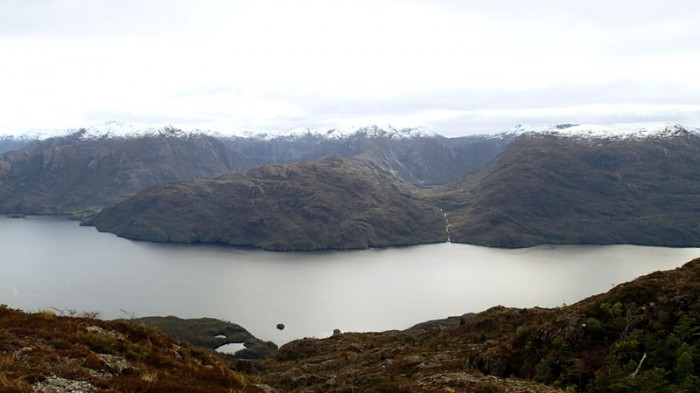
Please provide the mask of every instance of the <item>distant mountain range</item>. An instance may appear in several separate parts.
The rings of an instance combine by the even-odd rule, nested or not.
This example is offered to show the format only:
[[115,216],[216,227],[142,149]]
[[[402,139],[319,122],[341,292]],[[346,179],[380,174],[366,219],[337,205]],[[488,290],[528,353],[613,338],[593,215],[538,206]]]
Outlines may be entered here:
[[364,156],[377,162],[412,183],[422,186],[443,184],[458,178],[466,171],[480,166],[504,149],[510,138],[484,136],[449,138],[422,135],[405,130],[384,131],[375,127],[366,128],[349,135],[304,134],[269,138],[265,135],[246,137],[227,137],[198,133],[188,133],[171,128],[134,132],[125,133],[123,126],[120,130],[79,130],[65,136],[42,139],[19,137],[1,139],[2,147],[8,150],[0,158],[0,212],[14,214],[68,214],[82,216],[97,211],[150,186],[169,182],[194,179],[269,164],[313,161],[329,155],[348,157]]
[[31,141],[19,150],[8,151],[0,157],[0,212],[16,214],[88,214],[97,211],[149,186],[177,180],[193,179],[239,169],[242,165],[242,157],[224,146],[220,140],[210,136],[199,134],[186,134],[171,130],[164,130],[158,133],[147,134],[129,138],[97,137],[87,135],[83,130],[67,136]]
[[313,161],[332,155],[338,155],[344,157],[355,157],[372,160],[392,170],[405,181],[420,187],[428,187],[445,184],[461,177],[465,172],[473,170],[483,165],[504,149],[510,141],[515,138],[515,134],[483,135],[449,138],[436,135],[430,136],[410,130],[384,130],[377,127],[368,127],[346,135],[336,135],[335,131],[325,134],[311,133],[274,137],[270,138],[265,135],[254,137],[223,137],[223,142],[233,150],[245,157],[245,167],[251,167],[268,164],[277,164]]
[[428,243],[447,241],[502,247],[523,247],[538,244],[636,244],[678,246],[700,246],[700,203],[700,138],[697,132],[675,125],[645,127],[599,127],[565,124],[538,131],[516,130],[505,134],[450,138],[372,127],[347,135],[309,133],[282,137],[219,137],[168,129],[127,137],[112,137],[83,131],[63,137],[28,142],[22,149],[7,152],[0,157],[0,211],[9,214],[74,214],[103,229],[126,237],[158,241],[227,243],[279,250],[345,249]]

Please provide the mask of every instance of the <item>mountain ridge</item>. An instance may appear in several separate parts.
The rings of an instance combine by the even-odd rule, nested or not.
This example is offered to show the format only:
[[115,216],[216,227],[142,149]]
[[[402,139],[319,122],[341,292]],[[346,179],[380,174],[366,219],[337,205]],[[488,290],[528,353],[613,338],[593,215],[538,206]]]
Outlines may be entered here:
[[[700,242],[699,209],[694,197],[700,192],[700,135],[677,125],[665,125],[616,135],[575,131],[583,126],[569,124],[557,126],[555,131],[495,136],[491,138],[447,138],[413,135],[408,138],[393,138],[394,134],[374,127],[337,140],[310,133],[288,139],[261,140],[245,139],[219,139],[169,128],[139,138],[99,136],[82,131],[63,137],[30,142],[25,148],[0,155],[0,212],[11,214],[72,214],[85,219],[152,186],[169,183],[156,205],[163,207],[167,198],[184,198],[178,192],[191,192],[193,186],[201,191],[206,178],[219,173],[234,173],[246,168],[256,171],[259,183],[267,176],[278,175],[256,164],[270,162],[316,169],[327,156],[345,157],[343,163],[360,162],[371,171],[336,177],[335,184],[324,183],[318,172],[309,173],[303,184],[269,192],[284,192],[272,205],[280,217],[258,214],[254,226],[251,212],[238,210],[241,221],[229,220],[227,230],[217,220],[230,214],[222,208],[231,202],[218,195],[219,212],[203,221],[213,228],[199,228],[196,233],[164,233],[152,223],[173,228],[166,218],[190,228],[192,223],[213,210],[212,204],[201,212],[192,211],[191,205],[171,206],[167,216],[148,218],[150,223],[130,229],[122,222],[120,233],[134,238],[181,242],[229,242],[230,234],[237,233],[235,244],[260,246],[272,249],[336,249],[421,244],[447,240],[446,228],[453,242],[512,248],[544,244],[635,244],[669,246],[697,246]],[[374,209],[372,215],[385,218],[376,222],[365,220],[354,229],[361,239],[328,245],[325,240],[335,236],[318,232],[319,223],[346,215],[343,209],[352,205],[350,196],[363,198],[356,186],[379,193],[411,194],[410,214],[404,211],[404,196],[382,202],[384,212]],[[323,214],[316,212],[316,222],[300,214],[316,187],[345,189],[345,195],[330,193],[323,197]],[[431,222],[413,235],[393,236],[399,227],[383,227],[394,221],[399,222],[414,213],[413,222]],[[284,235],[280,232],[265,241],[260,238],[276,222],[289,233]],[[235,202],[241,206],[253,203],[259,195],[239,193]],[[371,179],[378,173],[384,174],[370,186],[360,180],[361,175]],[[296,211],[285,210],[284,201],[298,204]],[[447,214],[438,230],[434,216]],[[154,204],[140,194],[140,203]],[[192,180],[191,185],[170,182]],[[398,187],[399,178],[408,184]],[[244,229],[235,227],[243,223],[249,226]],[[426,190],[413,189],[409,183]],[[293,240],[279,242],[285,236]]]
[[8,150],[0,156],[0,212],[7,214],[58,214],[85,217],[152,185],[209,176],[230,171],[237,171],[262,165],[311,161],[330,155],[350,157],[363,155],[374,159],[411,183],[429,186],[446,183],[459,177],[465,171],[483,164],[505,147],[507,140],[492,141],[482,138],[468,138],[452,139],[394,130],[389,132],[376,128],[364,129],[350,135],[335,139],[312,133],[291,137],[277,137],[272,139],[240,138],[228,138],[200,133],[188,133],[171,127],[158,130],[149,130],[141,133],[120,135],[109,131],[82,129],[63,136],[44,139],[10,139],[2,141],[2,147]]
[[[264,225],[250,226],[255,220],[249,211],[238,211],[239,221],[222,210],[217,214],[204,215],[218,203],[217,210],[232,203],[217,196],[206,202],[204,197],[181,204],[185,210],[163,210],[157,218],[152,216],[136,225],[139,216],[128,217],[126,206],[152,206],[169,198],[177,198],[205,187],[194,182],[165,189],[122,202],[118,226],[105,217],[115,209],[106,209],[97,228],[133,238],[162,241],[227,243],[279,250],[302,250],[380,247],[448,241],[496,247],[516,248],[545,244],[631,244],[665,246],[700,246],[700,228],[695,219],[700,216],[700,207],[695,200],[700,191],[700,136],[675,125],[631,137],[573,137],[559,133],[523,133],[507,145],[504,150],[482,167],[472,170],[456,183],[428,190],[411,189],[408,184],[399,187],[387,179],[398,180],[400,161],[379,146],[371,145],[353,159],[338,158],[337,164],[360,163],[384,174],[381,180],[375,180],[370,188],[357,177],[373,178],[371,172],[357,172],[352,176],[335,176],[332,185],[324,180],[318,169],[329,163],[329,158],[297,164],[294,171],[309,172],[303,182],[291,188],[268,190],[265,195],[274,195],[277,215],[267,216]],[[418,220],[432,223],[415,231],[410,241],[398,241],[390,236],[398,227],[386,228],[392,216],[401,221],[407,207],[388,200],[382,205],[384,220],[356,222],[364,235],[350,231],[350,227],[330,229],[321,235],[317,230],[321,222],[336,222],[332,218],[344,216],[353,198],[362,198],[360,190],[389,192],[401,189],[421,206],[408,208]],[[315,202],[309,199],[315,190],[325,187],[344,187],[346,196],[331,192],[323,200],[321,221],[311,221],[297,213],[311,208]],[[224,236],[180,234],[173,236],[172,227],[192,228],[193,223],[208,222],[217,233],[236,232],[238,240],[232,242]],[[284,166],[262,166],[255,169],[256,182],[274,182]],[[238,207],[254,203],[258,195],[240,192],[233,199]],[[348,235],[342,243],[328,244],[325,240],[335,231]],[[284,228],[287,234],[259,231],[264,227]],[[356,234],[363,240],[368,232],[376,233],[371,242],[352,240]],[[216,222],[219,217],[228,217],[228,229]],[[296,207],[292,211],[277,208],[289,203]],[[170,228],[170,235],[163,234],[163,228]],[[202,211],[191,211],[190,206],[197,206]],[[441,224],[436,221],[436,216],[444,216]],[[195,233],[208,232],[203,227]]]

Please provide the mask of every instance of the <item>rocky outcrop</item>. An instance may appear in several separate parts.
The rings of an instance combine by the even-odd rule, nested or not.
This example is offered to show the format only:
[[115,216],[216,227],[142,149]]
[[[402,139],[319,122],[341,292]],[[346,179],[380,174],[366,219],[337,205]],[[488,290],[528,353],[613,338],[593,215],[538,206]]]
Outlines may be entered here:
[[243,344],[245,348],[234,353],[231,357],[235,359],[259,359],[277,352],[277,345],[271,342],[265,342],[255,337],[244,328],[236,324],[212,318],[182,319],[174,316],[160,317],[154,316],[137,318],[130,321],[140,323],[157,328],[175,339],[186,341],[198,346],[212,350],[228,344],[237,343]]

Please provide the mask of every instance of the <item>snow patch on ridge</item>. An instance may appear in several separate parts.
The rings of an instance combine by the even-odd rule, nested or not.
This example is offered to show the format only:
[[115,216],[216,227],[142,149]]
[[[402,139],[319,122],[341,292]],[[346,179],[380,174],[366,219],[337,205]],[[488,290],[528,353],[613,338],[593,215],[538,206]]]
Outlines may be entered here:
[[108,121],[89,126],[70,129],[42,129],[22,134],[6,134],[17,138],[36,139],[40,140],[55,137],[75,136],[80,139],[125,138],[137,137],[147,135],[166,135],[181,136],[195,134],[203,134],[216,137],[233,138],[245,138],[259,140],[290,139],[297,139],[309,137],[333,140],[340,140],[355,136],[365,136],[371,138],[408,139],[434,136],[436,134],[429,134],[421,128],[395,128],[390,125],[382,126],[374,125],[362,127],[358,129],[331,129],[323,131],[299,128],[286,133],[274,132],[260,132],[256,133],[245,131],[239,133],[225,134],[210,130],[184,130],[168,125],[158,128],[127,124],[117,121]]
[[553,126],[541,127],[534,127],[522,125],[518,125],[508,132],[514,134],[536,133],[583,139],[641,139],[670,137],[683,134],[687,132],[700,135],[700,129],[686,128],[678,124],[668,123],[627,123],[623,124],[600,125],[596,124],[562,124]]
[[[127,138],[148,135],[165,135],[182,136],[196,134],[202,134],[227,138],[246,138],[259,140],[294,139],[310,137],[332,140],[339,140],[362,135],[371,138],[403,139],[422,138],[440,135],[436,133],[430,133],[421,128],[395,128],[390,125],[381,126],[375,125],[367,126],[356,129],[331,129],[323,131],[307,129],[295,129],[287,133],[273,132],[254,133],[246,131],[235,134],[224,134],[215,131],[198,129],[186,131],[167,125],[159,128],[147,127],[115,121],[109,121],[86,127],[60,130],[56,129],[44,129],[22,134],[10,134],[4,135],[32,140],[76,135],[81,139],[99,139],[108,137]],[[614,139],[634,138],[639,139],[668,137],[687,132],[700,136],[700,128],[691,128],[672,123],[620,123],[607,125],[595,124],[563,124],[542,126],[519,124],[506,131],[498,133],[474,134],[464,136],[500,139],[514,137],[528,133],[543,133],[566,137],[593,139],[607,138]]]

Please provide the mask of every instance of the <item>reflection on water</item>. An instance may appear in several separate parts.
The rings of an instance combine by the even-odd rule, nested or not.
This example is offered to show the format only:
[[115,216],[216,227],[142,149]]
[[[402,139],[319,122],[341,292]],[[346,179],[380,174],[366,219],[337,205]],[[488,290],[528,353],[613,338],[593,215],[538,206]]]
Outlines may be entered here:
[[[238,323],[260,338],[280,343],[307,336],[330,336],[335,328],[345,331],[371,331],[407,328],[421,321],[483,310],[494,305],[525,307],[534,306],[552,307],[572,303],[591,295],[606,291],[614,285],[654,271],[674,268],[700,255],[700,249],[624,246],[542,246],[525,249],[506,250],[448,243],[413,247],[342,252],[280,253],[224,247],[171,245],[129,241],[63,219],[31,217],[27,219],[0,218],[0,303],[27,310],[53,307],[88,311],[99,310],[105,318],[156,315],[174,315],[185,318],[213,317]],[[285,330],[275,329],[278,323],[285,323]]]

